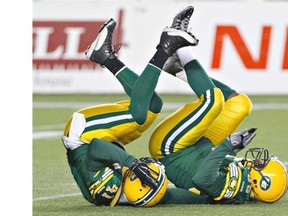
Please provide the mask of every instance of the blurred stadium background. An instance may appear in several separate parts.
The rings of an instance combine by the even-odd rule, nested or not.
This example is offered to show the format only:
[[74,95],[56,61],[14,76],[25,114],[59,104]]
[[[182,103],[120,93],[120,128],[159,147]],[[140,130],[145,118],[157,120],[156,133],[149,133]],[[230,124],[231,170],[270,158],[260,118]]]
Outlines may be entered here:
[[[114,36],[114,44],[123,44],[117,56],[139,75],[153,54],[163,28],[171,23],[173,16],[180,10],[188,5],[193,5],[195,10],[190,23],[191,30],[201,41],[195,49],[196,55],[210,76],[225,82],[239,91],[250,95],[254,106],[251,116],[246,120],[241,127],[257,126],[259,131],[253,147],[264,146],[268,148],[287,164],[288,158],[288,138],[287,134],[288,102],[288,0],[178,0],[33,0],[33,67],[32,71],[33,119],[33,215],[96,215],[97,210],[82,198],[66,164],[65,152],[60,139],[64,125],[72,112],[85,106],[107,102],[112,102],[127,98],[117,80],[105,69],[86,60],[84,56],[85,49],[94,39],[100,26],[109,18],[114,18],[118,23]],[[100,207],[102,215],[186,215],[190,213],[194,215],[241,215],[266,215],[287,215],[288,199],[287,195],[277,205],[257,205],[226,208],[221,206],[214,207],[188,206],[182,205],[164,208],[158,207],[152,209],[131,209],[123,207],[110,208]],[[164,109],[159,121],[185,102],[195,99],[195,95],[186,84],[162,72],[157,89],[164,100]],[[137,156],[148,156],[147,143],[150,131],[145,136],[126,149]]]
[[[39,0],[33,2],[33,93],[123,93],[119,83],[104,69],[86,60],[84,54],[87,47],[94,39],[101,25],[110,18],[114,18],[118,23],[114,36],[114,44],[123,44],[118,53],[119,57],[132,69],[138,73],[142,71],[154,52],[163,28],[171,24],[173,16],[181,9],[190,4],[194,6],[195,10],[190,23],[191,30],[201,41],[195,49],[196,55],[212,77],[227,82],[240,91],[252,94],[288,94],[288,40],[287,1],[241,0],[228,1],[204,0],[199,1],[177,0],[125,0],[121,1],[103,0],[72,0]],[[190,89],[183,83],[163,74],[157,88],[157,92],[174,93],[190,93]]]

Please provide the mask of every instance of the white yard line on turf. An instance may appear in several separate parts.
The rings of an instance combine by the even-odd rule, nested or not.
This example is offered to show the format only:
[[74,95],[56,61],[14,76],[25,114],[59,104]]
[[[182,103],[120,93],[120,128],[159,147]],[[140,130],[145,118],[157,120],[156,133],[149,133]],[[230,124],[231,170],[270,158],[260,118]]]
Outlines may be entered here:
[[[34,102],[33,104],[33,108],[49,108],[53,109],[60,108],[69,108],[78,109],[94,105],[97,105],[97,103],[89,102],[54,102],[50,101],[52,102]],[[253,110],[264,110],[268,109],[277,110],[288,110],[288,103],[253,103]],[[176,109],[185,104],[185,102],[181,103],[169,103],[163,104],[163,110],[167,110]]]
[[[33,198],[33,202],[36,201],[50,200],[55,199],[63,198],[68,197],[78,196],[82,196],[82,195],[79,191],[78,193],[62,194],[55,195],[42,197]],[[173,184],[170,182],[168,182],[168,187],[171,188],[175,188],[174,184]]]
[[63,135],[63,131],[43,131],[39,132],[33,132],[33,140],[42,139],[46,138],[61,137]]
[[39,201],[48,200],[62,198],[75,196],[79,196],[82,194],[78,192],[78,193],[65,194],[61,194],[50,196],[43,197],[33,198],[33,201]]

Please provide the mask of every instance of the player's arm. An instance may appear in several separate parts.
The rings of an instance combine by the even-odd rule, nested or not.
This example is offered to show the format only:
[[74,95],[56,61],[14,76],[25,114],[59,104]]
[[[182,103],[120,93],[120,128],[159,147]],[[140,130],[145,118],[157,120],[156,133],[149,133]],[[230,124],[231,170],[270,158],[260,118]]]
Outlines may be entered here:
[[168,188],[164,196],[160,201],[159,204],[210,204],[211,202],[211,201],[208,197],[208,196],[201,195],[197,195],[185,189],[179,188]]
[[130,168],[141,181],[142,183],[147,185],[151,187],[156,187],[157,183],[158,183],[155,177],[152,176],[153,171],[148,167],[146,163],[136,158],[132,155],[128,154],[125,150],[111,143],[101,139],[94,138],[89,145],[87,153],[87,167],[92,170],[96,168],[97,169],[112,165],[114,163],[118,163],[122,167],[124,166]]
[[[226,173],[220,171],[220,167],[223,161],[228,153],[232,153],[231,149],[227,148],[227,144],[226,146],[225,143],[223,143],[216,148],[208,155],[207,155],[199,165],[195,174],[192,179],[193,182],[198,190],[207,194],[208,196],[213,197],[218,197],[221,192],[222,191],[225,184],[226,178]],[[223,142],[229,142],[227,140]]]
[[124,150],[116,145],[101,139],[94,138],[89,145],[89,147],[87,152],[88,164],[91,164],[92,167],[101,168],[104,166],[108,166],[114,163],[118,163],[122,166],[131,167],[133,162],[136,158],[132,155],[129,154]]
[[[195,174],[192,179],[197,188],[203,192],[214,198],[223,197],[225,192],[225,188],[230,180],[235,179],[241,179],[239,168],[231,163],[225,167],[227,171],[221,170],[221,166],[227,155],[234,155],[249,144],[255,136],[256,127],[250,129],[241,131],[237,133],[232,134],[208,155],[206,156],[200,164]],[[231,178],[227,180],[227,172],[229,172],[228,178]]]

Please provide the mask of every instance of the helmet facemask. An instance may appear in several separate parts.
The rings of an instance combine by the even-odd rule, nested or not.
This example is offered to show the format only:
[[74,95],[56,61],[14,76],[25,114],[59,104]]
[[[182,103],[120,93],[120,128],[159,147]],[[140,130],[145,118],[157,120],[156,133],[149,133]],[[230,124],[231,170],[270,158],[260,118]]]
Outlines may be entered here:
[[245,154],[245,161],[250,161],[252,162],[251,165],[252,168],[258,171],[260,171],[265,168],[265,167],[269,161],[269,154],[268,149],[264,148],[250,148]]

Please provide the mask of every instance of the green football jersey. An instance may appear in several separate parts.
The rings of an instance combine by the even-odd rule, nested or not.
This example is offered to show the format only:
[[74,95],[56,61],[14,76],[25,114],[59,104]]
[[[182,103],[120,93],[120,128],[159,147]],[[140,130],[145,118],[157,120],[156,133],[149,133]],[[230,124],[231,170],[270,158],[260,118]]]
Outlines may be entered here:
[[97,205],[109,205],[116,194],[122,183],[122,174],[121,169],[123,166],[130,167],[136,158],[129,154],[119,147],[111,143],[98,139],[93,139],[90,144],[84,144],[74,150],[67,150],[67,156],[69,165],[73,176],[85,199]]
[[219,146],[215,148],[209,140],[205,138],[202,138],[194,144],[182,150],[167,156],[160,160],[165,166],[168,179],[178,187],[188,190],[199,195],[206,195],[215,200],[216,202],[221,200],[238,199],[241,203],[246,200],[250,200],[250,183],[248,177],[248,168],[239,165],[235,157],[235,154],[229,141],[225,140]]

